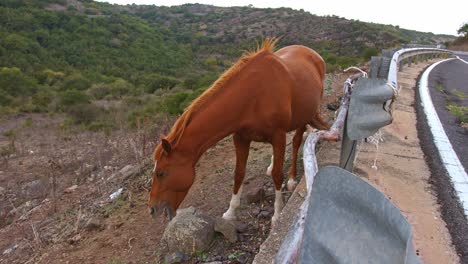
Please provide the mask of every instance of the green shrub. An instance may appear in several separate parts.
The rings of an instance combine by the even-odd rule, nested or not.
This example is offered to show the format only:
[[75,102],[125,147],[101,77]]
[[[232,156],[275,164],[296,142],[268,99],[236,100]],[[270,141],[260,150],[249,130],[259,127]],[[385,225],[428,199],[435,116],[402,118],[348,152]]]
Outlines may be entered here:
[[161,110],[168,113],[172,115],[175,115],[182,114],[184,110],[184,103],[187,98],[190,94],[186,92],[178,92],[180,93],[175,93],[168,96],[164,98],[162,103],[161,106]]
[[128,82],[120,78],[118,79],[112,83],[109,84],[109,90],[111,95],[115,98],[119,98],[130,93],[133,89],[134,91],[134,86]]
[[97,84],[93,84],[89,90],[88,89],[88,94],[95,99],[100,100],[104,98],[109,94],[110,94],[110,89],[107,83],[98,83]]
[[374,56],[378,55],[378,52],[376,48],[372,47],[367,47],[369,48],[365,48],[362,55],[366,60],[370,60],[372,56]]
[[91,85],[91,82],[80,74],[73,74],[75,75],[68,76],[65,80],[62,85],[62,89],[65,90],[73,89],[76,90],[84,90],[88,89]]
[[6,67],[0,68],[0,88],[4,95],[17,96],[27,96],[33,94],[36,90],[36,80],[30,77],[25,74],[18,68],[14,67],[10,68]]
[[60,104],[65,107],[75,105],[81,104],[85,104],[89,102],[89,98],[88,95],[81,91],[76,90],[74,89],[70,89],[72,90],[67,90],[60,93]]
[[150,75],[142,77],[139,81],[145,88],[145,92],[149,93],[153,93],[155,91],[159,89],[170,89],[174,87],[181,82],[175,78],[158,74],[150,74]]
[[103,112],[103,110],[95,105],[94,104],[86,103],[78,103],[80,104],[75,104],[68,107],[66,111],[67,113],[73,120],[76,124],[90,124],[90,123],[95,121],[100,117]]

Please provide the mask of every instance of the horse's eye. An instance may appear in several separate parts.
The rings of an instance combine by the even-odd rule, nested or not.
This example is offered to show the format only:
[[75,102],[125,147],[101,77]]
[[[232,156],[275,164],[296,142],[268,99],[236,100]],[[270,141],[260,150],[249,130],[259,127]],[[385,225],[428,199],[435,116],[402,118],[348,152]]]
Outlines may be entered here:
[[160,178],[165,176],[165,172],[161,171],[158,171],[156,174],[157,178]]

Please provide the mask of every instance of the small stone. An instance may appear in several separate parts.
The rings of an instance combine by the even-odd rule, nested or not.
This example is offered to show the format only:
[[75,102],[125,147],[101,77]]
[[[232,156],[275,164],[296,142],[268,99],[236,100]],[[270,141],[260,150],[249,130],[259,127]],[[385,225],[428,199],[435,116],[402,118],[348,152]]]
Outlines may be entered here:
[[256,207],[257,208],[253,208],[252,210],[252,214],[256,216],[260,213],[261,210],[260,209]]
[[0,195],[3,195],[5,192],[5,188],[4,188],[0,186]]
[[217,218],[215,222],[214,230],[217,232],[221,233],[229,242],[233,243],[237,241],[237,232],[235,224],[230,221],[227,221],[221,218]]
[[167,255],[166,255],[164,259],[164,263],[168,264],[172,264],[183,263],[183,262],[188,260],[188,257],[184,254],[178,251],[171,254]]
[[69,240],[70,245],[71,244],[75,244],[77,243],[81,240],[81,236],[82,235],[78,234],[76,235]]
[[64,190],[64,193],[71,193],[77,189],[78,185],[73,185]]
[[261,211],[258,216],[260,218],[267,218],[272,214],[268,211],[264,210],[265,211]]
[[339,108],[339,104],[335,103],[331,103],[327,104],[327,109],[331,111],[335,111]]
[[89,231],[98,230],[102,229],[102,227],[103,227],[100,219],[95,217],[92,217],[87,221],[85,225],[85,229]]
[[243,223],[239,223],[241,224],[236,225],[236,228],[237,232],[241,233],[245,233],[248,229],[248,224]]
[[264,196],[264,192],[263,188],[260,187],[249,191],[246,195],[246,200],[247,198],[248,203],[256,203],[262,200]]

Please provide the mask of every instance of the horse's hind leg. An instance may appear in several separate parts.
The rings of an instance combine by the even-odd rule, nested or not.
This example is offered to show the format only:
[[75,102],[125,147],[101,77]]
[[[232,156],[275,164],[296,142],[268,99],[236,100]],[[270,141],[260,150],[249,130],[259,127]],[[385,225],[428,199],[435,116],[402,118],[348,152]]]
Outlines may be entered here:
[[273,161],[272,176],[275,187],[275,195],[274,214],[272,218],[273,225],[278,219],[284,204],[283,205],[283,200],[281,190],[283,179],[283,167],[285,151],[286,143],[286,133],[282,131],[279,131],[274,134],[272,139],[273,151],[274,160]]
[[233,138],[236,151],[236,165],[234,179],[234,183],[233,192],[229,208],[223,215],[223,219],[230,220],[235,220],[236,218],[235,210],[239,207],[242,190],[242,184],[246,171],[246,165],[249,153],[249,149],[251,141],[244,139],[238,134],[234,134]]
[[298,151],[302,142],[303,138],[303,135],[306,129],[306,125],[297,129],[293,138],[292,147],[292,156],[291,167],[290,167],[287,185],[287,189],[290,191],[294,189],[296,187],[297,183],[296,179],[297,171],[297,165]]

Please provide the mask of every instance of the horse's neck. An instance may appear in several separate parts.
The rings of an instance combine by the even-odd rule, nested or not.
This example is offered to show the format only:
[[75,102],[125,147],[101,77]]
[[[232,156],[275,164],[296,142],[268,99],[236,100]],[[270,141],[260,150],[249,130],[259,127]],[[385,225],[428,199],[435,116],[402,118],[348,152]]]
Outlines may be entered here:
[[[222,139],[236,131],[238,123],[239,115],[240,111],[236,111],[236,105],[235,98],[229,98],[229,93],[225,94],[222,90],[220,93],[214,96],[213,100],[206,102],[202,109],[195,113],[184,132],[179,144],[178,148],[193,156],[194,165],[205,151]],[[227,89],[234,88],[236,87],[224,87],[221,89]]]

